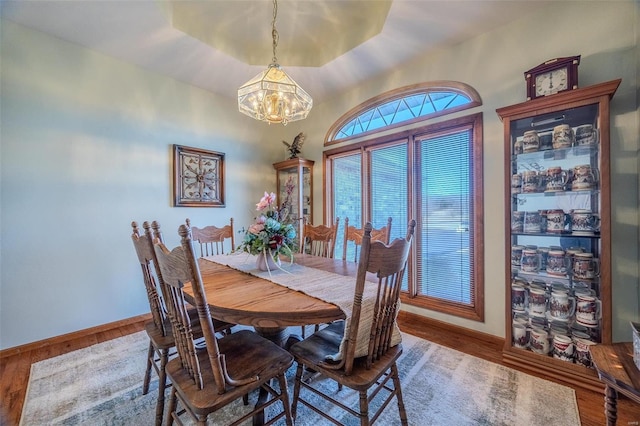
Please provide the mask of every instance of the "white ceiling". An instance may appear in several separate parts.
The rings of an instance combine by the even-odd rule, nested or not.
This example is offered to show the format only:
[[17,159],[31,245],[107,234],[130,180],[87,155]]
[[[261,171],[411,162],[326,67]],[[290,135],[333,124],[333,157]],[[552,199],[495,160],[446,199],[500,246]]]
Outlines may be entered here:
[[[231,98],[236,97],[237,88],[267,67],[272,57],[271,23],[273,16],[272,0],[176,0],[171,2],[156,0],[2,0],[0,12],[3,18],[173,78]],[[393,0],[389,9],[387,0],[279,0],[276,25],[280,40],[277,49],[278,62],[318,103],[336,93],[382,73],[435,49],[454,44],[494,29],[546,5],[547,1],[517,0]],[[316,62],[320,66],[299,66]],[[259,50],[264,48],[264,56],[259,58]]]

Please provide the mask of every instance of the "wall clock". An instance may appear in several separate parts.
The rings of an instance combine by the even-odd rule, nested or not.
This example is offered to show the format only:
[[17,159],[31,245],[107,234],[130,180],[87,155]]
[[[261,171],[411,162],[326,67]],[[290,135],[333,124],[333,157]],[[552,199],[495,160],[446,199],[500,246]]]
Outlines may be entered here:
[[174,206],[199,207],[224,207],[224,153],[178,145],[174,145],[173,155],[174,159]]
[[527,87],[527,100],[531,100],[537,98],[551,95],[565,91],[578,88],[578,66],[580,62],[580,55],[576,56],[551,59],[529,70],[524,73]]

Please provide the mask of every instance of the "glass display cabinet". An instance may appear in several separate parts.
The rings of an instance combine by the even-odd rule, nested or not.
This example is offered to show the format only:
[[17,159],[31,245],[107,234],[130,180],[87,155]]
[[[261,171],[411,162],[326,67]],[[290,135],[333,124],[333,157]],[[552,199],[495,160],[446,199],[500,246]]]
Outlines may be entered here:
[[296,224],[297,235],[300,236],[304,218],[308,223],[312,223],[313,190],[312,179],[312,172],[314,161],[301,158],[294,158],[273,164],[277,175],[277,203],[283,210],[287,216],[286,220]]
[[505,287],[506,301],[504,362],[535,373],[543,373],[573,384],[600,391],[602,387],[592,366],[588,347],[601,343],[611,343],[611,243],[609,141],[609,103],[621,81],[615,80],[537,99],[498,109],[497,113],[504,124],[505,158],[505,248]]

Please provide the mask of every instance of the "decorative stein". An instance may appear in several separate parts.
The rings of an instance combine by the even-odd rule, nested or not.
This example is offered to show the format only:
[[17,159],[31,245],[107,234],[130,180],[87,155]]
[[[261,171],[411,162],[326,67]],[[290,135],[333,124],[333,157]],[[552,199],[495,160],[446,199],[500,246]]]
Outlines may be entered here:
[[568,224],[568,217],[562,209],[556,209],[552,210],[548,210],[546,214],[546,232],[551,233],[561,233],[565,232]]
[[599,264],[598,259],[594,258],[592,253],[576,253],[573,257],[573,275],[574,279],[590,280],[594,278],[599,275]]
[[541,233],[541,216],[539,211],[526,211],[524,216],[523,233]]
[[524,228],[524,216],[525,212],[523,211],[515,211],[512,213],[511,228],[512,232],[516,233],[520,233],[523,232]]
[[522,251],[521,266],[522,271],[527,272],[538,272],[540,269],[540,258],[538,253],[536,249],[525,249]]
[[530,333],[530,340],[529,344],[532,351],[541,354],[547,355],[550,350],[550,338],[548,333],[545,329],[538,327],[532,327]]
[[598,142],[598,131],[590,124],[578,126],[575,130],[575,146],[595,146]]
[[592,170],[591,166],[587,164],[579,165],[573,168],[573,179],[571,187],[573,191],[586,190],[594,189],[596,178]]
[[550,250],[548,254],[546,272],[550,275],[565,277],[567,275],[568,265],[568,259],[566,256],[564,251],[560,250]]
[[549,167],[546,172],[546,181],[545,192],[553,192],[564,191],[566,186],[568,182],[568,173],[557,166]]
[[589,210],[581,209],[571,210],[570,217],[571,215],[571,228],[573,233],[575,234],[592,235],[600,230],[600,217]]
[[553,339],[553,356],[554,358],[569,362],[573,362],[574,354],[574,345],[572,340],[570,337],[558,334]]
[[513,174],[511,180],[511,193],[513,194],[517,194],[521,192],[522,186],[522,176],[519,174]]
[[535,130],[528,130],[530,131],[525,131],[522,139],[523,147],[523,153],[535,152],[539,150],[540,144],[539,136]]
[[574,297],[569,296],[568,291],[557,291],[553,290],[551,294],[549,306],[550,313],[553,318],[565,320],[570,318],[574,315],[576,306],[576,302]]
[[575,138],[573,130],[568,124],[560,124],[562,125],[555,126],[553,130],[553,140],[552,144],[554,149],[568,148],[573,146]]
[[517,266],[518,268],[521,264],[522,255],[524,248],[524,246],[520,245],[513,245],[511,249],[511,262],[512,266]]
[[596,327],[601,318],[602,310],[602,305],[600,299],[589,294],[580,293],[576,293],[576,322],[587,327]]
[[545,317],[547,309],[547,295],[545,289],[530,288],[529,295],[529,315],[536,317]]
[[521,348],[527,348],[529,339],[527,329],[525,325],[518,323],[514,321],[512,325],[513,327],[513,343],[514,347]]
[[522,173],[522,193],[534,193],[539,191],[540,185],[540,177],[537,171],[527,170]]

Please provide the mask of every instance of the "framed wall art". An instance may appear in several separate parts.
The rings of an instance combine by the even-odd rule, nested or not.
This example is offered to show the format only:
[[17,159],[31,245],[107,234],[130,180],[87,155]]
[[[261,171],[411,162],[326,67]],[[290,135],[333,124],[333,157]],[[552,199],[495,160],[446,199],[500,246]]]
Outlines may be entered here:
[[177,145],[173,145],[174,206],[193,207],[225,207],[224,194],[224,153]]

